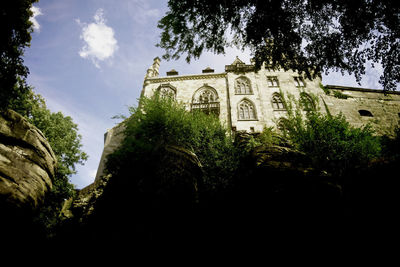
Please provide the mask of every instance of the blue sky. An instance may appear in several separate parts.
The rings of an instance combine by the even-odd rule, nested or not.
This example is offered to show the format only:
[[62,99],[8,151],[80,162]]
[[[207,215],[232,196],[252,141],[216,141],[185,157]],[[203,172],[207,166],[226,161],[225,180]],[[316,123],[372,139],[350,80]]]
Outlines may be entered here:
[[[157,27],[157,22],[167,11],[167,0],[63,0],[43,0],[34,5],[34,31],[32,35],[31,47],[26,49],[24,60],[30,71],[27,82],[35,88],[35,92],[41,94],[46,100],[48,108],[55,112],[60,111],[71,117],[79,127],[79,132],[82,136],[83,150],[90,156],[85,165],[77,167],[78,174],[71,176],[71,182],[79,189],[93,182],[103,148],[104,133],[119,121],[111,119],[114,115],[127,114],[127,106],[136,105],[142,88],[144,75],[156,56],[162,57],[163,51],[155,46],[159,39],[160,31]],[[226,55],[216,56],[210,53],[203,54],[199,60],[187,64],[184,60],[161,62],[160,75],[165,76],[165,72],[174,68],[181,74],[196,74],[209,65],[217,72],[224,72],[224,66],[231,63],[237,54],[243,61],[249,63],[250,55],[247,51],[243,52],[233,48],[227,50]],[[323,84],[343,85],[376,89],[381,88],[378,82],[381,70],[378,65],[377,69],[368,69],[361,86],[357,84],[354,77],[337,73],[323,75]]]

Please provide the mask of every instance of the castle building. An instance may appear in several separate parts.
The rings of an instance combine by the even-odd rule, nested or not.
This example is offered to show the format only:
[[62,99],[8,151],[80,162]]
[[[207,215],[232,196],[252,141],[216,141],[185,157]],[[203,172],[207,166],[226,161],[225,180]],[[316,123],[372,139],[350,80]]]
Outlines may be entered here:
[[[308,102],[312,105],[320,105],[321,111],[328,107],[330,113],[334,115],[342,113],[353,126],[360,127],[368,123],[372,125],[378,134],[392,134],[395,127],[399,125],[400,113],[400,92],[384,92],[380,90],[357,88],[334,85],[328,85],[322,86],[320,77],[312,80],[305,79],[295,72],[269,68],[267,65],[256,71],[253,64],[246,64],[237,57],[231,64],[225,66],[225,72],[217,73],[209,67],[205,68],[201,74],[181,75],[175,70],[168,71],[164,77],[159,75],[160,60],[157,56],[145,76],[141,96],[151,97],[156,91],[163,97],[171,97],[185,104],[188,111],[199,110],[217,115],[225,126],[233,131],[261,132],[266,127],[274,127],[279,128],[279,122],[285,118],[287,112],[282,95],[292,95],[296,98]],[[122,127],[117,126],[107,131],[105,138],[104,150],[96,177],[97,180],[103,173],[105,157],[117,147],[121,140],[122,136],[118,134]],[[319,101],[313,101],[313,97],[317,97]]]
[[[255,71],[254,65],[244,63],[237,56],[231,65],[226,65],[224,73],[216,73],[209,67],[203,70],[201,74],[189,75],[179,75],[176,70],[170,70],[164,77],[159,76],[160,59],[157,57],[145,76],[142,95],[149,97],[158,91],[161,96],[172,97],[178,101],[184,103],[188,111],[201,110],[207,113],[213,113],[219,116],[221,122],[234,131],[261,132],[264,127],[277,127],[279,121],[285,118],[287,112],[284,103],[282,94],[286,95],[290,94],[303,101],[308,101],[312,104],[318,104],[323,112],[325,103],[331,113],[335,115],[342,112],[352,125],[359,127],[368,123],[372,124],[380,134],[390,133],[398,123],[400,114],[400,92],[388,92],[384,94],[382,90],[356,88],[328,85],[321,89],[321,77],[311,80],[305,79],[293,71],[275,70],[264,66],[260,70]],[[312,97],[316,97],[320,100],[315,102]]]

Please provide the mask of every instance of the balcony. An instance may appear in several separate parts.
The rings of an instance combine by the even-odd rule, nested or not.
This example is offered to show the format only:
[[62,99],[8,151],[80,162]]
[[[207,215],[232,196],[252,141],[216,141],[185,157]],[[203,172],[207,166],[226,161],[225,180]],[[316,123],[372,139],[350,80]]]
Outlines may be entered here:
[[212,114],[219,115],[220,113],[220,103],[218,102],[206,102],[204,103],[192,103],[191,105],[191,109],[192,111],[197,110],[199,110],[207,114],[209,114],[214,113]]

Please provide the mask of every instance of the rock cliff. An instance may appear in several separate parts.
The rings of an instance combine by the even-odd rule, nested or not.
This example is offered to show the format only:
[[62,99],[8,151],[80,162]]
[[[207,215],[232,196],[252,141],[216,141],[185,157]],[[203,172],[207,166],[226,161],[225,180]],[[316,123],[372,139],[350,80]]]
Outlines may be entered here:
[[43,201],[46,193],[51,189],[56,167],[56,157],[49,144],[42,133],[19,114],[11,110],[0,113],[0,210],[5,214],[4,212],[23,212],[35,210]]

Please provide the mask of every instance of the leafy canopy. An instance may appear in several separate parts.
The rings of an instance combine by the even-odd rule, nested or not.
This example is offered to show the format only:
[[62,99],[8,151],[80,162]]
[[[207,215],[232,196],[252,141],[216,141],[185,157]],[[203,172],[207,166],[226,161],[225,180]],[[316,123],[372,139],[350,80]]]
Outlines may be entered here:
[[10,101],[27,93],[28,89],[25,80],[29,72],[28,68],[24,65],[23,56],[25,47],[30,46],[32,27],[32,22],[29,20],[32,15],[31,7],[33,3],[39,0],[14,0],[0,5],[0,91],[0,110],[8,107]]
[[198,58],[204,50],[220,54],[230,45],[235,45],[241,48],[249,48],[253,54],[257,69],[265,62],[275,67],[297,70],[311,78],[323,71],[337,70],[354,74],[359,83],[365,71],[366,62],[381,63],[383,67],[383,74],[379,80],[385,89],[395,89],[400,79],[400,11],[399,1],[385,0],[378,1],[362,0],[349,1],[345,0],[230,0],[169,0],[169,11],[159,22],[158,27],[162,30],[161,39],[158,46],[166,50],[165,59],[177,59],[186,52],[186,61]]

